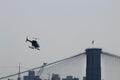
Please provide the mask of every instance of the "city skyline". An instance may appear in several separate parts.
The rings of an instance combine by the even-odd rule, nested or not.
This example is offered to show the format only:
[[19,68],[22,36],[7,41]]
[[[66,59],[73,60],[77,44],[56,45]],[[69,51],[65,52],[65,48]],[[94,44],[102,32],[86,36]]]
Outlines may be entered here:
[[[44,79],[48,78],[47,79],[51,78],[52,74],[58,74],[63,78],[65,78],[67,76],[71,76],[71,75],[80,79],[81,80],[86,78],[88,80],[98,79],[101,80],[105,79],[106,80],[114,80],[112,79],[118,80],[120,77],[119,78],[120,70],[119,71],[120,63],[120,56],[115,55],[101,51],[103,49],[97,48],[88,48],[85,53],[81,53],[64,59],[62,60],[57,61],[52,63],[42,63],[44,64],[40,67],[38,67],[21,72],[19,70],[19,72],[15,74],[11,74],[7,76],[5,76],[1,78],[0,79],[5,79],[9,77],[13,77],[15,76],[19,78],[20,75],[17,75],[21,73],[22,76],[21,77],[25,75],[24,73],[26,73],[32,70],[32,71],[34,70],[35,72],[32,72],[32,74],[37,76],[36,78],[41,77],[39,78]],[[26,77],[26,79],[27,79],[31,77]],[[95,76],[97,73],[97,77]],[[33,77],[31,78],[32,80],[33,78]],[[88,76],[89,78],[86,77]]]

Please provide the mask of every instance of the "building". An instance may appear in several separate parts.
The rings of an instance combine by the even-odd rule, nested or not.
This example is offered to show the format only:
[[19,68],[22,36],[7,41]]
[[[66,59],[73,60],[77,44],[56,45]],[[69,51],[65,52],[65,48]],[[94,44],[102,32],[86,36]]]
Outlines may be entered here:
[[59,74],[52,74],[52,76],[51,80],[60,80],[60,78]]
[[86,77],[83,77],[83,80],[86,80]]
[[38,77],[40,76],[35,76],[35,72],[33,71],[29,71],[28,74],[28,76],[24,76],[24,80],[42,80]]
[[66,78],[61,79],[64,80],[79,80],[79,78],[73,78],[73,76],[66,76]]
[[91,49],[86,49],[86,55],[87,59],[86,62],[87,60],[86,65],[87,63],[86,72],[86,80],[101,80],[101,49],[97,48],[89,48]]

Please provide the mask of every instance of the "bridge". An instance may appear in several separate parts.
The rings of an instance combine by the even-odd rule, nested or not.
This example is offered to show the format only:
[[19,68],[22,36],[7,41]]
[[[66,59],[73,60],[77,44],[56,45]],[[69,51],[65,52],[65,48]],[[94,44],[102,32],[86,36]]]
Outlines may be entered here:
[[61,78],[65,78],[67,76],[73,76],[79,78],[79,80],[83,80],[84,77],[87,80],[120,80],[120,56],[115,55],[107,52],[102,51],[102,49],[98,48],[89,48],[84,51],[86,52],[80,53],[79,54],[60,60],[56,61],[51,63],[45,64],[41,66],[24,71],[9,75],[1,77],[0,80],[5,80],[9,78],[15,77],[16,78],[19,76],[17,75],[22,75],[22,76],[26,75],[27,72],[31,71],[35,71],[36,75],[40,76],[41,80],[42,79],[48,80],[51,79],[52,74],[59,74]]

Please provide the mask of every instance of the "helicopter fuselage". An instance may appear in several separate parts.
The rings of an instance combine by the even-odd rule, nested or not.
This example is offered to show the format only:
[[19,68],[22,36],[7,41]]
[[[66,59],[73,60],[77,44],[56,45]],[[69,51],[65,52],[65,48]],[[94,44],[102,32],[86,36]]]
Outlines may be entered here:
[[40,50],[39,48],[40,46],[36,40],[32,40],[26,39],[26,41],[31,42],[32,46],[29,46],[29,48]]

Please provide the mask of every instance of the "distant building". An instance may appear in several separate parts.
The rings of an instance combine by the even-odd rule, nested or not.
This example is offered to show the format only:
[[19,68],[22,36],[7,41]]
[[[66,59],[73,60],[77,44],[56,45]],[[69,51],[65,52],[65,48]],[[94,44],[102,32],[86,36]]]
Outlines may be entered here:
[[86,77],[83,77],[83,80],[86,80]]
[[60,78],[59,74],[52,74],[52,76],[51,80],[60,80]]
[[35,76],[35,72],[33,71],[29,71],[28,76],[24,76],[24,80],[42,80],[38,77],[40,76]]
[[73,76],[66,76],[68,77],[61,79],[64,80],[79,80],[79,78],[73,78]]

